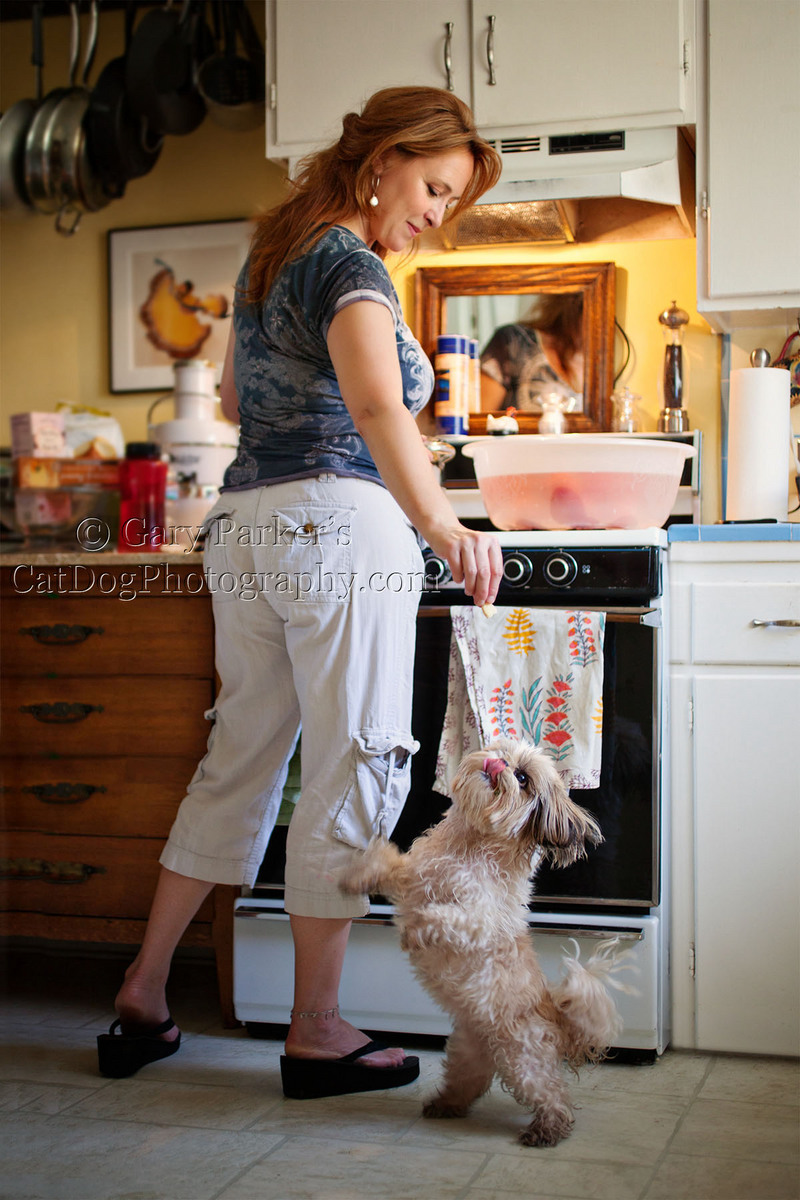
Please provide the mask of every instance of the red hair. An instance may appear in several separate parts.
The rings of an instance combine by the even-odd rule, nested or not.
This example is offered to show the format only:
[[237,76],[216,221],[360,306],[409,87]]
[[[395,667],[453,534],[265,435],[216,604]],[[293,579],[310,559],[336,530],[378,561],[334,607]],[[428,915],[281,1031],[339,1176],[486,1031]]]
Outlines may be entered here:
[[[314,244],[333,225],[356,214],[368,215],[375,174],[374,163],[392,153],[416,157],[429,157],[464,147],[471,153],[475,169],[463,194],[448,212],[448,220],[455,217],[498,181],[502,160],[492,146],[477,133],[470,108],[452,93],[432,87],[396,87],[379,90],[367,101],[361,113],[349,113],[344,117],[342,135],[336,143],[303,159],[288,197],[258,219],[250,250],[249,284],[242,298],[254,306],[263,302],[281,268]],[[375,251],[383,259],[387,251],[376,245]]]

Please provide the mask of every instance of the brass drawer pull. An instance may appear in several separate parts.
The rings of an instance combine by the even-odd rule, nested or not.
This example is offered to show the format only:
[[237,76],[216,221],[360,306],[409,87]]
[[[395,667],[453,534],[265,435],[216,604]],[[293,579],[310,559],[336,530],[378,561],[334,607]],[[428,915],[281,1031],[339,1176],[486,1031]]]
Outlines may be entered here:
[[45,860],[25,858],[12,859],[4,858],[0,860],[0,878],[17,882],[32,881],[51,883],[85,883],[95,874],[105,873],[106,868],[79,862],[52,862]]
[[93,634],[103,635],[104,631],[103,627],[93,627],[79,624],[71,625],[61,623],[53,625],[43,625],[21,628],[20,633],[29,635],[40,644],[50,646],[79,644],[85,641]]
[[105,793],[107,789],[103,786],[78,783],[60,782],[56,784],[28,785],[22,788],[23,793],[32,793],[40,802],[48,804],[78,804],[86,801],[95,793]]
[[62,701],[53,703],[43,703],[20,706],[20,712],[29,713],[38,721],[45,723],[69,724],[84,720],[93,712],[103,712],[103,706],[87,704],[78,702],[74,703]]

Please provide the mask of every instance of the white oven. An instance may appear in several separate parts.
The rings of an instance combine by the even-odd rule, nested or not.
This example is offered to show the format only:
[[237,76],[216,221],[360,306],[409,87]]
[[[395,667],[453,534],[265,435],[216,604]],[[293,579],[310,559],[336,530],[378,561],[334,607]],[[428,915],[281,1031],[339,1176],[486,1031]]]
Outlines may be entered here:
[[[567,941],[575,937],[587,958],[599,940],[617,936],[636,970],[622,976],[637,992],[616,994],[625,1026],[616,1048],[621,1056],[647,1060],[662,1052],[669,1040],[668,923],[667,698],[665,683],[667,536],[663,529],[644,530],[501,533],[505,572],[497,605],[596,609],[605,611],[602,768],[599,788],[574,792],[574,798],[596,815],[606,840],[585,859],[563,870],[543,866],[536,875],[536,896],[530,907],[530,930],[547,975],[557,979]],[[282,908],[284,827],[277,826],[256,883],[236,903],[234,937],[234,1004],[237,1017],[256,1035],[287,1025],[292,997],[292,950],[288,919]],[[367,1029],[410,1034],[447,1035],[450,1023],[416,981],[398,944],[390,906],[377,897],[368,916],[354,924],[340,996],[349,1018]],[[448,577],[447,566],[429,554],[427,587],[419,610],[413,729],[421,747],[413,762],[411,794],[392,838],[404,847],[441,815],[448,801],[431,789],[447,694],[451,607],[470,602]]]

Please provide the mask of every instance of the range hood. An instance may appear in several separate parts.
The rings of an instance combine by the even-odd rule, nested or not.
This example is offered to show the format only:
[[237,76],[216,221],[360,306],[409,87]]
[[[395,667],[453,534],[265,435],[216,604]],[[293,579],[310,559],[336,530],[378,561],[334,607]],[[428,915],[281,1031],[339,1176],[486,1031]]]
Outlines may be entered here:
[[492,142],[504,161],[500,183],[452,223],[425,235],[424,248],[449,248],[519,242],[577,242],[694,235],[694,157],[691,131],[670,127],[547,136],[538,134],[498,138]]

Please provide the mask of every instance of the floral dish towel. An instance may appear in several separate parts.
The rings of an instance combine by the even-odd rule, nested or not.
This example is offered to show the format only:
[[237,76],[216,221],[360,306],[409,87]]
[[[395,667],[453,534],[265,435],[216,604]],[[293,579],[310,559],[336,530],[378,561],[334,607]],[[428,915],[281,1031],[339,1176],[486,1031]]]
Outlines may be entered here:
[[449,796],[451,782],[463,755],[504,735],[530,742],[550,756],[568,788],[587,789],[598,788],[601,764],[604,612],[498,607],[488,619],[478,607],[455,607],[451,609],[452,630],[449,665],[447,705],[439,749],[434,790]]

